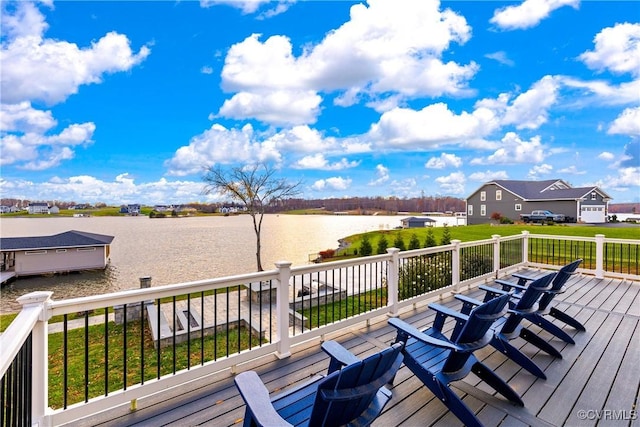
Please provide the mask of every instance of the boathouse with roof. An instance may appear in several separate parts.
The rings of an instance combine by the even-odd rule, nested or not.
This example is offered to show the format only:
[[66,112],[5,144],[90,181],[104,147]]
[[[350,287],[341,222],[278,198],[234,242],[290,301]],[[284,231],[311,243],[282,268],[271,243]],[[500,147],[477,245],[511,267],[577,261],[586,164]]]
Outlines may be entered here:
[[570,222],[593,223],[606,223],[609,202],[612,198],[598,187],[573,187],[563,180],[559,179],[538,181],[508,180],[496,180],[485,183],[466,198],[467,210],[467,225],[490,223],[494,213],[498,213],[503,217],[516,221],[520,219],[520,214],[527,214],[534,210],[548,210],[558,214],[564,214]]
[[0,238],[1,265],[2,283],[14,277],[34,275],[62,273],[85,270],[104,269],[109,264],[110,245],[115,236],[111,236],[72,230],[49,236],[21,237],[6,237]]

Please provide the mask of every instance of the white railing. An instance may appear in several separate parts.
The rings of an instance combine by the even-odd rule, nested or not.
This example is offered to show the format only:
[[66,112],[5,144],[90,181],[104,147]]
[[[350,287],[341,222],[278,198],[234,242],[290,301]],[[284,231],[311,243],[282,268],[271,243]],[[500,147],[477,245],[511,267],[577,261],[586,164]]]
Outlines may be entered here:
[[[237,365],[268,354],[275,354],[281,358],[290,356],[292,346],[381,315],[396,316],[401,308],[450,292],[458,292],[464,287],[495,278],[526,266],[560,268],[569,257],[582,258],[591,257],[582,270],[600,277],[607,275],[638,278],[637,254],[640,249],[640,240],[607,239],[601,235],[591,238],[538,235],[523,234],[503,238],[496,234],[490,239],[465,243],[455,240],[449,245],[406,251],[390,248],[386,254],[296,267],[285,261],[276,263],[274,270],[248,274],[57,301],[51,298],[52,292],[34,292],[17,299],[24,308],[0,338],[0,363],[2,379],[28,336],[32,337],[33,377],[31,407],[31,423],[43,426],[64,424],[121,405],[130,404],[133,408],[138,399],[225,369],[235,370]],[[50,321],[54,316],[64,316],[66,336],[66,315],[113,307],[124,307],[126,326],[127,307],[143,306],[143,302],[156,305],[158,314],[164,298],[176,313],[176,296],[201,295],[198,301],[204,309],[204,297],[219,298],[229,307],[233,304],[238,306],[237,323],[242,316],[252,316],[251,301],[248,314],[242,314],[247,297],[241,297],[241,288],[252,283],[267,291],[265,298],[276,298],[269,306],[275,320],[259,327],[269,331],[257,346],[185,369],[158,376],[130,386],[125,382],[122,390],[108,391],[97,397],[88,396],[80,403],[65,404],[62,409],[51,409],[48,394],[50,383],[48,366]],[[333,288],[331,299],[338,292],[351,297],[363,292],[385,292],[386,299],[361,312],[355,311],[338,321],[329,321],[315,326],[303,322],[296,328],[297,311],[296,298],[301,306],[317,307],[331,302],[313,286]],[[441,270],[447,273],[447,283],[434,289],[426,284],[425,274]],[[542,262],[542,252],[553,250],[553,262]],[[607,250],[609,244],[621,245],[624,249]],[[616,256],[622,254],[619,262],[608,260],[606,256]],[[622,261],[626,249],[630,254],[631,261]],[[254,303],[263,310],[265,306],[261,299]],[[415,265],[428,270],[414,272]],[[104,323],[110,322],[108,308]],[[621,264],[627,271],[615,271]],[[409,280],[415,289],[406,289]],[[204,329],[200,329],[201,338],[205,335]],[[199,323],[204,324],[203,312]],[[613,272],[606,269],[613,264]],[[90,323],[86,315],[85,326]],[[174,314],[174,337],[176,323]],[[298,288],[302,296],[296,294]]]

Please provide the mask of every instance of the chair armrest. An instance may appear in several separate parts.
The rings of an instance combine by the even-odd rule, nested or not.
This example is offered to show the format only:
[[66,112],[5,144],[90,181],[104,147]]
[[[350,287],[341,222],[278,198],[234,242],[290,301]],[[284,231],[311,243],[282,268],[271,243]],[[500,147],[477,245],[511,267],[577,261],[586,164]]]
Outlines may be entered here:
[[281,417],[274,409],[269,397],[269,393],[256,372],[252,371],[247,371],[237,375],[234,380],[242,398],[244,399],[248,410],[258,425],[271,426],[292,426],[288,422]]
[[515,289],[520,291],[524,291],[528,287],[520,285],[516,283],[511,282],[499,279],[496,279],[494,282],[498,284],[502,285],[502,289],[506,291],[511,289]]
[[476,306],[481,305],[483,302],[479,300],[470,297],[466,295],[461,294],[457,294],[456,293],[455,298],[464,303],[467,303]]
[[427,306],[431,309],[442,315],[455,318],[456,320],[465,321],[465,323],[468,319],[468,315],[462,313],[445,306],[436,303],[432,303]]
[[470,297],[462,294],[457,294],[456,293],[455,298],[463,303],[463,308],[462,306],[461,312],[467,315],[469,315],[473,308],[482,304],[483,302],[479,300]]
[[342,368],[342,367],[359,361],[360,359],[336,341],[330,340],[322,343],[321,347],[323,351],[329,355],[331,359],[328,371],[329,374]]
[[455,351],[461,351],[461,347],[451,342],[437,339],[423,333],[416,328],[398,318],[392,318],[388,320],[389,324],[397,329],[398,333],[396,340],[396,342],[404,341],[406,345],[406,341],[410,336],[426,344]]
[[518,278],[518,285],[525,285],[527,281],[532,281],[536,279],[533,277],[527,276],[523,274],[519,273],[515,273],[511,275],[517,278]]

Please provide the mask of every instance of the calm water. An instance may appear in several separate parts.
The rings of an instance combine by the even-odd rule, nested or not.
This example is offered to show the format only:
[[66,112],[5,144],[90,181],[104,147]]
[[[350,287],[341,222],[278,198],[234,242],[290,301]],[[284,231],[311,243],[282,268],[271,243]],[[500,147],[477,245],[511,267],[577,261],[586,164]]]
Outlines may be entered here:
[[[76,230],[116,236],[111,246],[110,266],[104,271],[76,273],[51,277],[37,277],[21,278],[2,288],[0,298],[0,312],[17,311],[20,306],[14,301],[18,296],[37,290],[54,291],[54,300],[139,288],[139,277],[151,276],[153,286],[220,277],[256,271],[255,250],[255,237],[250,216],[242,216],[150,219],[145,217],[35,218],[3,218],[0,224],[2,237],[50,235],[71,230]],[[292,262],[294,266],[308,264],[309,255],[325,249],[339,247],[338,239],[361,232],[393,228],[400,225],[401,216],[337,216],[265,215],[262,232],[262,265],[267,270],[274,268],[274,262],[284,260]]]

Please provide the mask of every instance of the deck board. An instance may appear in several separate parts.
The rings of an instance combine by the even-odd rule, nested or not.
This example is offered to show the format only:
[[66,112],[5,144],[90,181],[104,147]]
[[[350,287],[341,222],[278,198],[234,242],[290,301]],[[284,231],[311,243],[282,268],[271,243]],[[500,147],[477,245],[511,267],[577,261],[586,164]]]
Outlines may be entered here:
[[[640,283],[627,279],[598,279],[586,274],[577,274],[570,279],[566,292],[558,296],[555,306],[576,318],[586,326],[587,332],[579,332],[550,317],[576,340],[576,345],[567,344],[533,325],[531,329],[560,350],[564,358],[557,360],[520,339],[511,342],[532,358],[547,374],[548,380],[538,379],[489,346],[477,353],[478,358],[493,369],[522,395],[525,405],[524,409],[511,404],[472,375],[453,385],[455,390],[486,426],[571,426],[596,425],[597,420],[582,420],[578,418],[578,409],[624,411],[628,417],[636,407],[640,385]],[[190,425],[231,426],[241,422],[244,415],[244,404],[233,382],[233,376],[228,369],[177,388],[140,400],[136,411],[120,408],[82,420],[74,425],[127,426],[175,426]],[[373,426],[458,426],[459,422],[407,368],[402,367],[394,382],[392,399]],[[315,341],[295,346],[291,357],[281,360],[271,355],[244,364],[239,370],[256,370],[271,393],[297,385],[313,374],[324,373],[328,365],[328,358]],[[329,334],[324,338],[337,340],[360,357],[364,357],[390,344],[395,336],[395,330],[387,324],[386,315],[364,324]],[[400,317],[419,328],[430,327],[435,314],[423,303],[400,312]],[[597,425],[630,425],[629,420],[602,420]],[[456,308],[461,304],[451,296],[436,302]],[[473,288],[463,292],[479,299],[483,296],[483,291]],[[531,270],[526,273],[541,275],[545,272]]]

